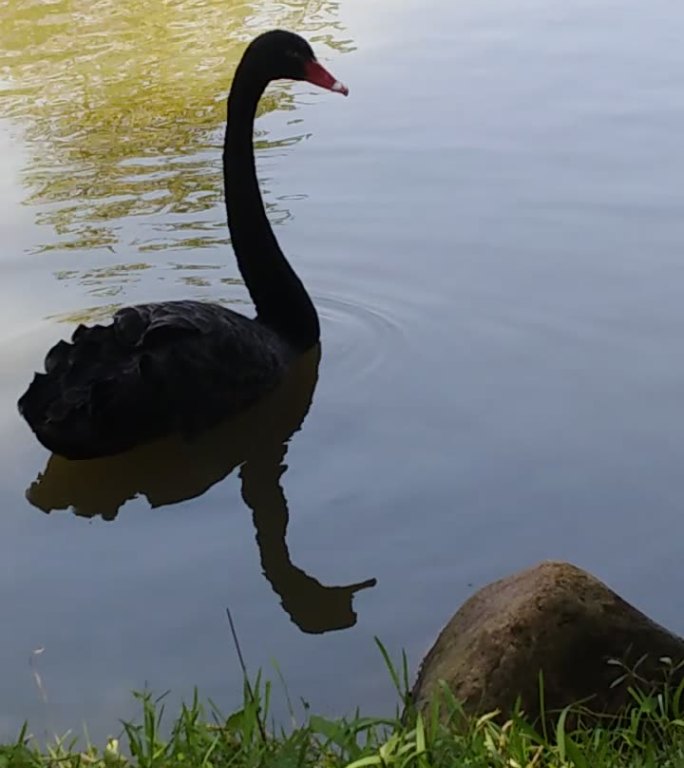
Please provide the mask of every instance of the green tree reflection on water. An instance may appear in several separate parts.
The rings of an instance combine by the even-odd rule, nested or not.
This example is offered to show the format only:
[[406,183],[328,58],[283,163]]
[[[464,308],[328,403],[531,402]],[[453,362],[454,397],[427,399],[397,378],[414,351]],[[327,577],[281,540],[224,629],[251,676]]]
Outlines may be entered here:
[[[64,269],[56,276],[66,279],[77,278],[99,296],[113,296],[161,250],[211,247],[228,241],[224,218],[210,215],[222,198],[220,155],[226,96],[231,76],[246,42],[259,32],[276,25],[305,34],[319,50],[326,45],[344,51],[352,47],[336,17],[337,3],[330,0],[233,1],[229,0],[0,0],[0,115],[21,126],[29,160],[23,176],[28,192],[26,203],[36,207],[36,223],[48,225],[49,241],[38,244],[38,251],[109,251],[116,254],[109,267],[82,272]],[[288,84],[278,84],[263,98],[260,112],[295,109]],[[271,139],[262,129],[256,133],[258,151],[264,152],[302,139],[302,128],[292,121],[287,138]],[[270,215],[276,223],[289,215],[280,201],[268,200],[268,179],[264,179],[264,192]],[[121,233],[123,222],[136,216],[136,231],[148,233],[126,240]],[[190,285],[202,285],[203,276],[199,273],[182,277]]]

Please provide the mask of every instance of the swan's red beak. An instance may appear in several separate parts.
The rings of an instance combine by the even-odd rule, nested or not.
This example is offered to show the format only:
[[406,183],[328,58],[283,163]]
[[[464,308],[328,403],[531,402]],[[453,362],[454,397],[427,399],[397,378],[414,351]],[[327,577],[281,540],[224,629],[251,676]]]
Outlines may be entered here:
[[314,60],[309,60],[305,65],[304,74],[307,81],[320,87],[333,91],[341,93],[346,97],[349,92],[347,87],[339,81],[334,78],[321,64]]

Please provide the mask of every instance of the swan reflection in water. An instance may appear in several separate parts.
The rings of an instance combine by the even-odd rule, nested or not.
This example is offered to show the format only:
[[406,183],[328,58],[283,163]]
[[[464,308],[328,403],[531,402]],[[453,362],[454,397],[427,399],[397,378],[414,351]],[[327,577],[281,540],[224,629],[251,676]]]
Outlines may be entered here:
[[153,508],[199,497],[238,466],[243,499],[252,512],[263,572],[294,623],[305,633],[319,633],[351,627],[358,620],[351,603],[357,591],[375,586],[375,578],[344,586],[325,586],[292,563],[286,542],[289,512],[280,478],[287,468],[283,463],[290,437],[299,430],[311,404],[317,381],[321,353],[320,344],[294,362],[279,387],[255,407],[226,423],[215,426],[190,442],[177,437],[139,446],[123,454],[84,461],[71,461],[52,454],[43,470],[25,493],[30,503],[45,512],[71,508],[75,515],[91,518],[100,515],[106,520],[115,520],[119,510],[127,501],[143,495]]

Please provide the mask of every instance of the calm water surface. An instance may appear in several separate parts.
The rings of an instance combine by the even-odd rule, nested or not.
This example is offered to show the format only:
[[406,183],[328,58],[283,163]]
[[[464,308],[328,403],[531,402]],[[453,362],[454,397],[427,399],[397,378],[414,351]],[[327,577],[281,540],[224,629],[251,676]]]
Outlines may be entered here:
[[[542,558],[566,558],[590,569],[660,621],[684,632],[680,571],[684,518],[684,301],[684,47],[684,9],[666,0],[550,3],[539,0],[283,1],[186,0],[129,4],[75,0],[0,0],[0,270],[0,494],[0,598],[4,630],[0,636],[0,737],[10,737],[27,717],[38,736],[87,725],[93,739],[117,732],[117,719],[136,713],[129,691],[145,686],[187,698],[195,685],[228,711],[240,700],[240,674],[225,615],[231,608],[250,670],[278,663],[292,693],[325,713],[389,710],[395,702],[372,637],[417,663],[446,619],[477,586]],[[192,450],[169,442],[109,461],[74,464],[50,457],[35,441],[14,406],[48,347],[80,321],[104,318],[125,302],[184,297],[230,302],[251,310],[230,252],[221,195],[220,152],[225,93],[245,40],[274,24],[305,32],[330,69],[352,89],[348,100],[303,84],[273,86],[256,127],[261,184],[279,239],[317,302],[323,321],[322,355],[306,357],[278,393],[228,431],[217,429]]]

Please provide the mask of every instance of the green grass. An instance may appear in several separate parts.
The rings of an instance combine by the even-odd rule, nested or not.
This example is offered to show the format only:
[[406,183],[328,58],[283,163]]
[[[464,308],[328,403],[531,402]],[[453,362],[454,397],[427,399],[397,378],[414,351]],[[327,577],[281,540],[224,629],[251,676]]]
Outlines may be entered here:
[[24,727],[15,743],[0,747],[0,768],[128,768],[136,765],[142,768],[202,767],[211,768],[485,768],[535,768],[541,766],[584,768],[684,768],[684,708],[679,709],[684,685],[664,685],[657,691],[642,693],[636,680],[631,690],[632,703],[619,718],[601,719],[578,707],[563,711],[544,727],[534,728],[519,711],[502,723],[494,712],[478,718],[469,717],[445,687],[436,694],[431,710],[421,715],[406,708],[408,675],[404,657],[401,673],[391,664],[385,650],[380,645],[399,696],[395,718],[367,718],[358,713],[347,719],[331,720],[305,712],[304,721],[286,730],[268,724],[272,685],[258,676],[252,684],[245,678],[243,707],[228,717],[221,716],[213,707],[205,709],[196,694],[191,704],[183,706],[167,728],[163,699],[155,699],[149,694],[136,694],[142,710],[139,722],[123,724],[121,740],[112,740],[103,747],[78,748],[76,742],[60,738],[41,750]]

